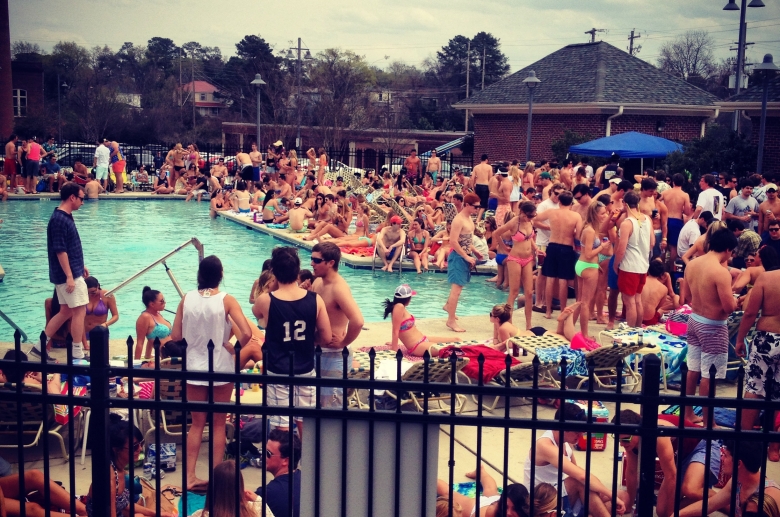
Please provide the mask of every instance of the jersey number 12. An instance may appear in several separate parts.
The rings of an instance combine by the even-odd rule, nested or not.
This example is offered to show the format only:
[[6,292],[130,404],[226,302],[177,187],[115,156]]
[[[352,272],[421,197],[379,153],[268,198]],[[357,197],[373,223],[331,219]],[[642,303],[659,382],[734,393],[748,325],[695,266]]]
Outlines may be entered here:
[[305,339],[306,322],[301,320],[296,320],[294,323],[294,327],[292,337],[290,331],[290,322],[288,321],[284,322],[285,335],[284,340],[285,342],[290,341],[293,339],[297,341],[304,341]]

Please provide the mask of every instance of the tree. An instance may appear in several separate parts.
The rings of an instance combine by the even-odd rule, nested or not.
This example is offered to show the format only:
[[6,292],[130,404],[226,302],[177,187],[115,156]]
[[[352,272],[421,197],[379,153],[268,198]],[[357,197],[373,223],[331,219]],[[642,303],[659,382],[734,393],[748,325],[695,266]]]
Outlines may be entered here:
[[11,46],[11,51],[12,59],[16,59],[21,54],[27,54],[34,53],[44,55],[45,53],[37,43],[32,43],[25,41],[14,41]]
[[714,74],[716,68],[713,54],[714,42],[706,31],[699,31],[691,30],[671,41],[664,43],[661,48],[658,63],[659,68],[686,81],[695,83],[700,86]]
[[150,66],[155,67],[162,71],[164,76],[173,72],[174,64],[174,60],[179,57],[179,49],[170,38],[154,37],[148,40],[145,54]]
[[569,154],[569,148],[574,145],[576,145],[590,141],[596,138],[595,136],[588,132],[582,133],[578,133],[572,130],[566,129],[561,137],[555,140],[551,144],[551,149],[554,156],[561,164]]
[[716,124],[708,127],[704,137],[686,144],[682,152],[678,151],[669,155],[667,159],[671,173],[690,172],[695,178],[713,171],[729,171],[741,176],[746,174],[753,170],[756,162],[757,150],[748,140],[734,132],[730,128]]
[[466,70],[467,60],[469,64],[469,89],[473,91],[481,89],[483,65],[485,72],[485,87],[491,85],[504,77],[510,71],[506,56],[500,50],[500,40],[489,33],[479,32],[471,40],[469,54],[469,39],[461,35],[456,36],[452,39],[437,53],[436,72],[442,84],[458,91],[459,98],[465,98]]

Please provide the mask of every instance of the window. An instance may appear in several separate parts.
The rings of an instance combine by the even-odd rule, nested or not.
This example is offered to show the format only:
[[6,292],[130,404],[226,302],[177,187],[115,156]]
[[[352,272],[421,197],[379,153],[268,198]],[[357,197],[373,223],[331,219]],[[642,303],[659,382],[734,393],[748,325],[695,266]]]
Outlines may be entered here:
[[213,109],[212,107],[212,114],[215,115],[219,115],[219,108],[214,107]]
[[202,116],[206,116],[208,108],[204,108],[202,107],[200,108],[199,109],[199,114]]
[[12,91],[13,101],[13,111],[14,117],[23,117],[27,116],[27,94],[26,90],[19,89],[15,89]]
[[204,93],[199,94],[200,96],[200,101],[206,101],[206,94]]

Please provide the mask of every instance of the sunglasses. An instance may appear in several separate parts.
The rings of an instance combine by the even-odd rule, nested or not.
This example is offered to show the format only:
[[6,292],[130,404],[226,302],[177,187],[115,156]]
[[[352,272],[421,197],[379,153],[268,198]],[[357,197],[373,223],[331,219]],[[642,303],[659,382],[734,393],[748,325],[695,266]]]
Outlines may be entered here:
[[582,199],[583,196],[578,196],[580,197],[575,196],[574,199],[574,200],[578,201]]
[[775,232],[780,231],[780,228],[769,228],[768,231],[771,232]]
[[560,195],[561,191],[556,191],[552,192],[552,195],[556,196]]
[[139,441],[141,442],[134,442],[133,445],[133,450],[136,451],[140,451],[143,447],[145,442],[144,441],[144,440]]
[[311,262],[315,264],[319,264],[325,261],[325,259],[323,258],[315,257],[311,257]]
[[270,450],[266,448],[265,451],[265,457],[269,459],[273,457],[274,455]]
[[474,204],[470,206],[474,207],[472,208],[478,209],[482,206],[479,204]]

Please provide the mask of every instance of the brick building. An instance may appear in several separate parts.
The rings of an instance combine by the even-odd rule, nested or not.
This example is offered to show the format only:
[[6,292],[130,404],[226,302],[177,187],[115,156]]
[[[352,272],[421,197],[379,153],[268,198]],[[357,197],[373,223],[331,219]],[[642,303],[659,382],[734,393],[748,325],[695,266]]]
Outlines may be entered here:
[[[780,75],[770,80],[768,87],[767,113],[763,165],[763,172],[769,172],[780,173]],[[754,86],[723,103],[723,111],[743,110],[751,119],[752,123],[751,140],[754,146],[758,146],[763,88],[764,83],[760,82]]]
[[475,159],[485,152],[494,160],[509,160],[525,157],[529,91],[523,81],[532,69],[540,81],[534,93],[531,159],[537,161],[552,156],[551,145],[568,130],[595,138],[631,131],[635,131],[683,142],[702,136],[706,123],[717,116],[720,102],[718,98],[641,60],[605,42],[569,45],[526,67],[455,105],[457,109],[468,110],[473,116]]
[[12,105],[14,118],[25,117],[34,113],[42,113],[44,106],[44,82],[43,65],[39,54],[21,54],[11,63],[12,73]]

